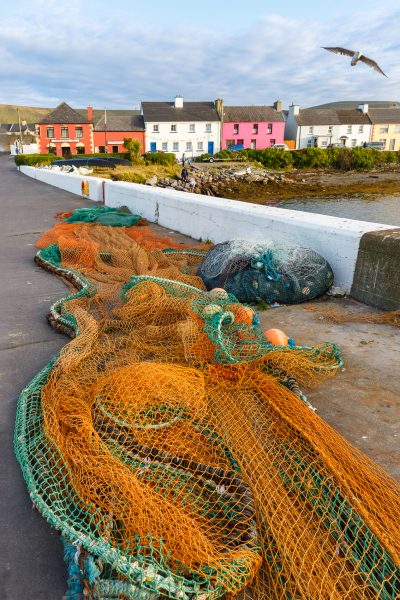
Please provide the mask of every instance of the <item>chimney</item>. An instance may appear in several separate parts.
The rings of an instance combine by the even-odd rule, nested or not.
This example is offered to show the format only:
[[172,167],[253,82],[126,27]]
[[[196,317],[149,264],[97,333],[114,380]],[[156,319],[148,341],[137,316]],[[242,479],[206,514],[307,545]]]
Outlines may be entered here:
[[175,108],[183,108],[183,97],[179,95],[176,95],[175,98]]
[[362,113],[367,114],[368,112],[369,107],[368,103],[363,103],[359,105],[358,108]]
[[92,122],[93,120],[93,109],[91,105],[90,104],[87,108],[87,116],[88,120]]
[[282,101],[280,100],[278,100],[274,102],[273,107],[277,112],[281,112],[282,110]]
[[293,104],[289,106],[289,116],[298,116],[299,114],[300,109],[299,105],[295,105],[292,103]]
[[214,103],[219,117],[222,122],[223,118],[223,100],[219,98],[217,99],[216,99]]

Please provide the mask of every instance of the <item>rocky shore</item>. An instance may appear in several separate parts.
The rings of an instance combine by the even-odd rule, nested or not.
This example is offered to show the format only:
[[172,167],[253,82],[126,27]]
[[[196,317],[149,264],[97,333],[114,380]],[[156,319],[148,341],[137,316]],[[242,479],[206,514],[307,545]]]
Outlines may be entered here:
[[179,176],[172,178],[158,178],[154,176],[145,181],[147,185],[178,190],[219,197],[225,197],[263,204],[272,204],[275,200],[321,196],[355,196],[361,194],[395,194],[400,193],[400,171],[394,169],[363,172],[356,171],[344,172],[323,170],[317,171],[293,170],[284,172],[270,171],[251,164],[229,165],[214,164],[189,165],[189,182],[184,183]]

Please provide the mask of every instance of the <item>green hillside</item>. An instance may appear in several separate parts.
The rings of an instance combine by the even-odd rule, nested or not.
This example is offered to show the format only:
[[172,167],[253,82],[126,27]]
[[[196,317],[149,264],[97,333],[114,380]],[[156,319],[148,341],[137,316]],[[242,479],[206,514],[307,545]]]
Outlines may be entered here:
[[[0,104],[0,123],[18,123],[18,116],[17,107],[20,110],[21,120],[25,120],[29,123],[33,123],[37,122],[53,109],[51,108],[47,108],[24,106],[20,106],[8,104]],[[139,110],[120,109],[107,109],[107,115],[130,115],[139,114]],[[93,111],[94,123],[104,114],[104,109],[94,109]],[[78,112],[87,117],[87,108],[75,108]]]

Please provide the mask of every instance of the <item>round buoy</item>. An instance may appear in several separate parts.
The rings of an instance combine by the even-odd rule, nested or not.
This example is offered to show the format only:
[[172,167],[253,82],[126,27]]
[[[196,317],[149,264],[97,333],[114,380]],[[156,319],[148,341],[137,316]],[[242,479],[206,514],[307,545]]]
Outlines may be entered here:
[[225,299],[228,297],[228,293],[222,288],[212,288],[209,293],[212,298],[217,299]]
[[239,304],[233,304],[226,307],[226,310],[230,311],[234,314],[236,323],[249,324],[253,324],[254,312],[250,307],[242,305],[238,303]]
[[265,335],[270,343],[274,345],[281,346],[288,346],[288,336],[281,330],[273,328],[270,329],[264,332]]
[[223,311],[222,307],[216,304],[207,304],[202,310],[202,314],[206,317],[210,317],[218,313],[222,313]]

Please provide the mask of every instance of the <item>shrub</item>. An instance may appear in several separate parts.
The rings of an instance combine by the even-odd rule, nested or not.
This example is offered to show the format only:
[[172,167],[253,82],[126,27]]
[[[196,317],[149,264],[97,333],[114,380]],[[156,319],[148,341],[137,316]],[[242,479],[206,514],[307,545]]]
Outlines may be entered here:
[[386,163],[394,163],[398,162],[398,153],[394,151],[386,151],[380,153],[384,155],[383,157]]
[[357,147],[352,150],[351,155],[351,167],[354,169],[360,169],[358,170],[367,169],[372,169],[379,160],[378,156],[374,153],[379,152],[375,150],[366,148]]
[[92,157],[105,158],[125,158],[129,159],[128,157],[128,153],[102,153],[98,152],[100,153],[92,153],[74,154],[73,153],[72,158],[88,158]]
[[206,159],[210,158],[213,155],[209,153],[204,153],[194,158],[194,161],[197,162],[201,162],[205,160]]
[[60,160],[60,157],[53,154],[19,154],[15,156],[15,162],[17,166],[26,165],[26,166],[47,165],[51,164],[54,160]]
[[176,159],[175,154],[171,153],[165,153],[149,152],[144,155],[144,159],[146,164],[154,164],[167,165],[176,164]]
[[142,162],[141,153],[141,145],[139,139],[128,138],[124,138],[124,146],[127,150],[127,154],[129,155],[129,159],[133,164],[137,164]]
[[291,153],[292,158],[293,162],[293,166],[297,168],[327,168],[329,165],[329,157],[326,150],[327,149],[312,147],[295,151]]
[[290,168],[292,165],[292,158],[291,153],[282,149],[269,148],[262,150],[256,150],[248,149],[240,151],[240,154],[251,160],[261,163],[265,168],[276,169]]

